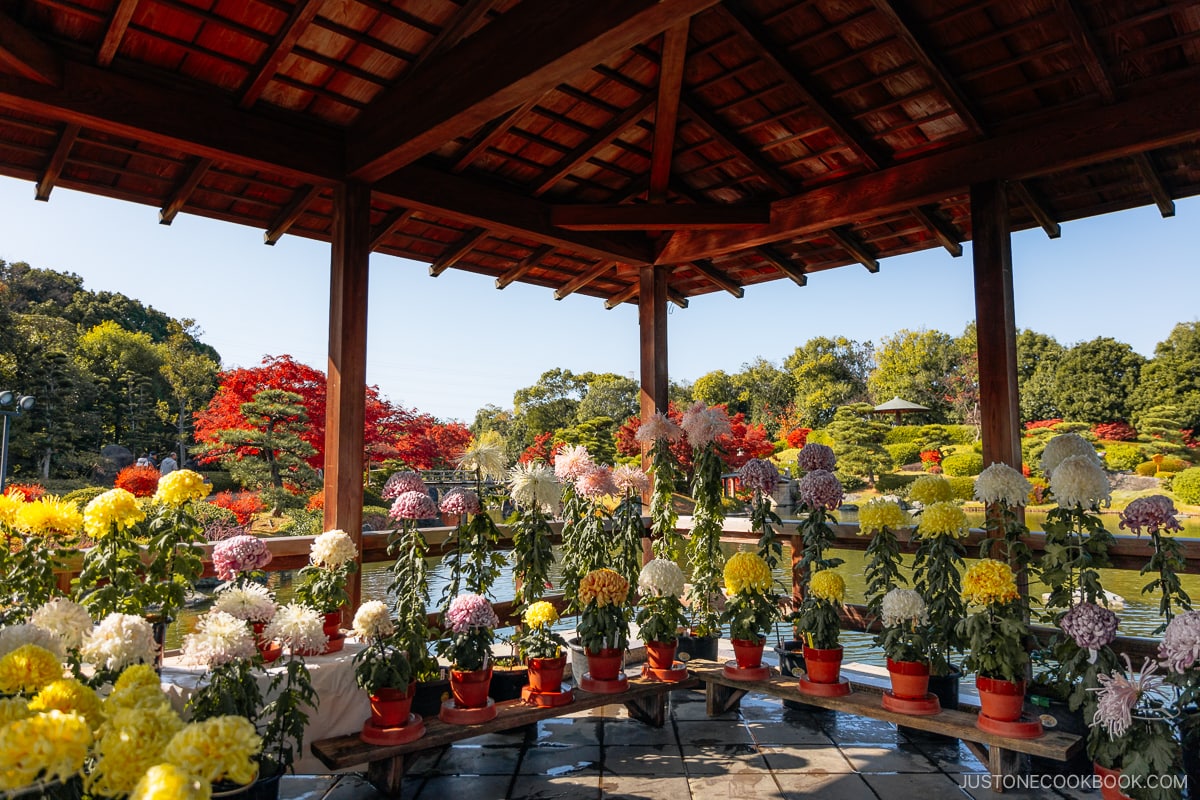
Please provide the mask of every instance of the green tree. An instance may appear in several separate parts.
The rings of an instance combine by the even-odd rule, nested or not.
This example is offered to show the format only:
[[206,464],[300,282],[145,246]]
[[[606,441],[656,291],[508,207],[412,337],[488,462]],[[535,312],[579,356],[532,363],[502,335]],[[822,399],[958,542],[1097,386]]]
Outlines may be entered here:
[[1056,403],[1055,392],[1055,375],[1058,364],[1066,349],[1052,337],[1025,328],[1016,338],[1018,385],[1020,401],[1020,414],[1023,421],[1060,418],[1061,414]]
[[1130,405],[1137,412],[1145,412],[1157,405],[1164,404],[1175,406],[1184,428],[1200,429],[1200,321],[1175,324],[1168,338],[1156,345],[1154,357],[1141,369],[1139,381],[1130,399]]
[[90,329],[79,338],[76,356],[80,364],[93,375],[100,388],[98,410],[102,415],[104,435],[111,441],[123,444],[135,450],[155,450],[167,440],[170,434],[157,415],[157,403],[167,395],[166,381],[162,378],[163,353],[147,333],[129,331],[113,321],[105,321]]
[[615,435],[617,426],[610,417],[596,417],[555,431],[554,441],[568,444],[585,446],[595,462],[599,464],[613,464],[616,459]]
[[1144,358],[1132,350],[1129,345],[1109,337],[1099,337],[1070,348],[1062,357],[1055,372],[1055,401],[1065,420],[1092,423],[1129,420],[1129,397],[1137,385]]
[[1138,441],[1144,443],[1151,452],[1181,457],[1190,461],[1191,452],[1184,443],[1183,430],[1185,426],[1178,408],[1172,405],[1157,405],[1134,416],[1133,423],[1138,432]]
[[952,336],[942,332],[926,330],[912,331],[904,329],[883,340],[875,354],[876,367],[869,376],[868,385],[871,395],[877,403],[897,397],[926,406],[931,409],[928,415],[934,421],[945,421],[951,408],[946,398],[951,394],[951,378],[956,372],[959,360],[959,351]]
[[873,365],[873,346],[871,342],[862,343],[843,337],[815,337],[796,349],[784,362],[784,367],[792,376],[794,388],[793,396],[797,413],[802,423],[811,428],[823,427],[831,421],[838,406],[867,400],[867,380]]
[[490,431],[497,433],[505,443],[505,450],[508,464],[515,462],[523,451],[533,440],[533,435],[529,434],[524,418],[517,415],[514,411],[501,408],[493,404],[489,404],[477,410],[470,428],[471,434],[477,437]]
[[750,423],[764,425],[772,437],[778,434],[777,415],[791,404],[795,389],[795,384],[790,372],[781,369],[766,359],[760,357],[743,365],[740,372],[732,377],[737,393],[737,409],[745,413]]
[[220,364],[195,345],[194,324],[190,319],[179,322],[172,321],[173,332],[161,348],[163,359],[160,372],[167,385],[170,396],[159,401],[157,409],[159,417],[166,424],[174,428],[177,454],[181,465],[186,462],[186,455],[192,443],[192,432],[194,428],[194,413],[204,407],[216,389]]
[[520,389],[514,394],[514,414],[524,419],[528,440],[521,444],[522,448],[532,443],[532,437],[541,433],[571,426],[575,422],[579,403],[587,389],[588,380],[567,370],[557,368],[543,373],[534,385]]
[[718,405],[725,405],[730,415],[745,410],[739,406],[739,389],[734,377],[722,370],[715,370],[701,376],[692,384],[692,394],[693,400],[702,402],[709,406]]
[[878,420],[870,403],[858,403],[839,407],[829,425],[825,429],[832,441],[832,447],[837,457],[837,472],[840,479],[848,485],[855,485],[848,478],[863,480],[874,487],[876,476],[891,467],[891,459],[883,445],[889,425]]
[[638,413],[640,385],[632,379],[612,373],[589,374],[590,378],[587,384],[586,392],[580,401],[576,410],[576,419],[581,422],[599,417],[607,417],[614,420],[623,420]]

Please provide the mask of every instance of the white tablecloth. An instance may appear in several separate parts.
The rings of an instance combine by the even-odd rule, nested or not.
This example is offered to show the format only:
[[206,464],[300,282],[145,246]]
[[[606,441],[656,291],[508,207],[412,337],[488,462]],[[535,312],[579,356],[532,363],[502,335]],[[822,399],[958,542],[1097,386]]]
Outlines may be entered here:
[[[309,657],[305,658],[319,701],[319,709],[311,712],[302,752],[297,753],[294,769],[297,774],[327,773],[331,772],[310,751],[311,742],[335,736],[358,732],[370,715],[369,701],[366,693],[356,685],[352,661],[354,654],[361,649],[362,645],[348,641],[341,652],[324,656]],[[177,658],[167,658],[164,663],[162,674],[162,687],[170,698],[174,708],[182,714],[188,698],[201,682],[206,669],[181,665]],[[265,693],[273,674],[281,670],[277,663],[259,675],[260,689]]]

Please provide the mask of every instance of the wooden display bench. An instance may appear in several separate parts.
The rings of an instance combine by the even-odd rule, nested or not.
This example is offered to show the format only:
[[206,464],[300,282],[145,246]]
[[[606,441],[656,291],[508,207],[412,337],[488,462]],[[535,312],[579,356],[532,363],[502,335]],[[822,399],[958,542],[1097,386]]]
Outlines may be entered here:
[[313,742],[310,746],[311,752],[331,769],[342,769],[367,763],[367,780],[380,791],[391,797],[399,797],[407,759],[430,749],[436,749],[464,739],[521,727],[547,719],[609,704],[623,703],[631,717],[654,727],[662,727],[666,720],[666,694],[677,689],[692,689],[700,686],[700,681],[693,678],[673,683],[630,678],[627,690],[619,694],[598,694],[575,689],[575,702],[557,707],[540,707],[527,704],[519,699],[496,703],[497,714],[494,719],[477,725],[452,725],[435,718],[425,720],[426,732],[422,738],[406,744],[382,746],[363,743],[357,733]]
[[[958,710],[944,710],[931,716],[915,716],[892,712],[881,706],[881,691],[877,687],[855,684],[851,694],[838,697],[820,697],[801,693],[796,679],[777,675],[761,681],[738,681],[724,676],[724,663],[695,659],[687,663],[689,673],[706,684],[706,711],[712,716],[736,709],[742,697],[749,692],[768,694],[785,700],[886,721],[905,727],[958,738],[987,766],[993,777],[1016,775],[1020,768],[1020,754],[1027,754],[1060,761],[1069,760],[1085,744],[1082,736],[1048,730],[1037,739],[1023,739],[994,735],[975,727],[976,713]],[[1004,781],[994,781],[995,791],[1001,791]]]

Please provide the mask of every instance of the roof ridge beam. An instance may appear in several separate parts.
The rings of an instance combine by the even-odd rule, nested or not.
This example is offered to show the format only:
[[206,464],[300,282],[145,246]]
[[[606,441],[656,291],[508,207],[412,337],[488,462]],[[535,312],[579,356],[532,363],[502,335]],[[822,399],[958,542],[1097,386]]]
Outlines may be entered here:
[[795,192],[795,185],[783,175],[745,142],[743,136],[730,128],[717,116],[702,106],[698,97],[691,93],[685,93],[682,106],[701,126],[705,128],[725,146],[733,151],[743,160],[778,194],[786,196]]
[[433,56],[455,46],[467,37],[474,25],[491,10],[497,0],[470,0],[464,7],[419,54],[408,70],[410,76]]
[[0,67],[6,67],[23,78],[45,84],[57,86],[62,84],[62,61],[57,51],[37,36],[0,10]]

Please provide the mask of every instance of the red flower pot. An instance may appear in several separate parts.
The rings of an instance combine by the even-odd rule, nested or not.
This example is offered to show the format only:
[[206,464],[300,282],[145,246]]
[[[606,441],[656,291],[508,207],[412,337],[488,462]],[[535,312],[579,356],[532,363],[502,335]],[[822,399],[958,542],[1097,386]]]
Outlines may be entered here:
[[981,714],[998,721],[1015,721],[1020,719],[1024,703],[1025,689],[1025,681],[1015,682],[981,676],[976,676],[976,685],[980,696]]
[[589,674],[593,680],[602,681],[617,680],[621,669],[625,650],[616,648],[604,648],[599,651],[594,651],[586,648],[586,653],[588,657]]
[[528,682],[532,692],[546,693],[562,691],[562,685],[567,656],[563,655],[556,658],[529,658],[527,663],[528,667]]
[[1115,770],[1104,767],[1098,763],[1094,763],[1094,772],[1100,780],[1100,795],[1103,800],[1131,800],[1131,798],[1120,790],[1120,784],[1121,770]]
[[406,689],[384,688],[378,689],[377,693],[369,696],[371,712],[371,722],[378,727],[396,727],[405,723],[410,715],[415,689],[415,680]]
[[460,708],[482,708],[487,706],[492,670],[491,665],[484,669],[471,671],[450,670],[450,684],[456,707]]
[[840,645],[835,648],[811,648],[806,645],[803,649],[808,681],[815,683],[838,683],[840,676],[840,666],[843,656],[843,649]]
[[889,658],[886,661],[893,693],[899,699],[924,699],[928,693],[930,669],[928,664],[914,661],[895,661]]
[[342,611],[340,610],[324,614],[323,630],[327,637],[333,638],[340,633],[342,618]]
[[648,664],[651,669],[668,670],[673,668],[677,643],[676,639],[668,642],[645,642]]
[[737,667],[741,669],[752,669],[762,666],[762,655],[765,644],[765,637],[759,637],[755,640],[733,639],[731,641],[734,650]]

